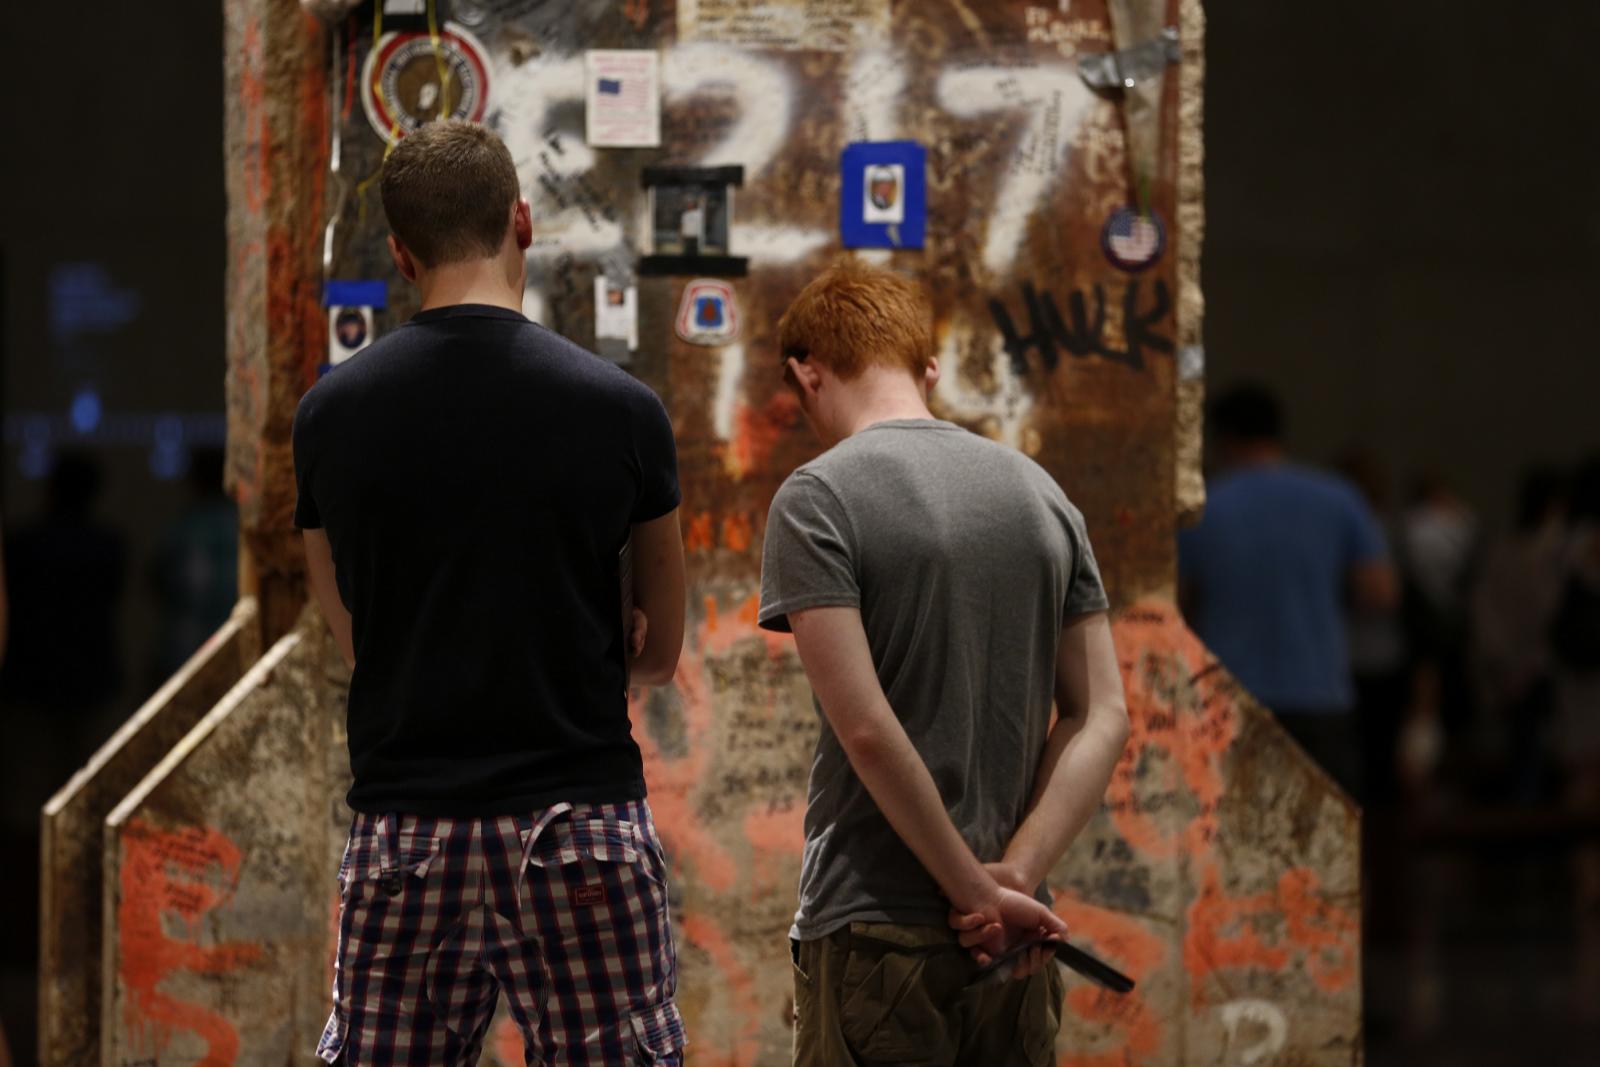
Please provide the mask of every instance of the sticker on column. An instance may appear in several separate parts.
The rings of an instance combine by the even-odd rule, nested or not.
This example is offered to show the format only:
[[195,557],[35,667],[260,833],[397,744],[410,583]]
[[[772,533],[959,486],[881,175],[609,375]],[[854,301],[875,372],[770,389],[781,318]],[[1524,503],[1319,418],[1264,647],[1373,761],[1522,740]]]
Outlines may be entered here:
[[1117,210],[1109,217],[1102,230],[1101,238],[1102,248],[1108,260],[1121,270],[1132,273],[1143,270],[1160,257],[1164,249],[1166,237],[1164,225],[1153,209],[1142,213],[1130,205]]
[[375,310],[387,306],[387,284],[380,280],[370,281],[327,281],[324,286],[324,303],[328,312],[328,360],[320,369],[320,374],[341,364],[370,345],[375,335]]
[[924,246],[926,223],[926,149],[915,141],[858,142],[847,145],[841,157],[841,188],[840,221],[842,243],[849,248],[920,248]]
[[362,103],[372,127],[387,140],[394,143],[427,122],[444,117],[481,122],[486,114],[489,90],[489,66],[483,44],[464,27],[448,21],[440,29],[437,44],[427,31],[407,30],[385,33],[369,52],[362,71]]
[[615,363],[627,363],[631,361],[631,355],[638,347],[637,289],[634,285],[616,281],[601,273],[595,279],[595,329],[597,354]]
[[676,322],[676,333],[685,341],[698,345],[715,346],[727,344],[738,336],[738,320],[731,287],[724,282],[708,279],[700,279],[691,282],[685,287]]

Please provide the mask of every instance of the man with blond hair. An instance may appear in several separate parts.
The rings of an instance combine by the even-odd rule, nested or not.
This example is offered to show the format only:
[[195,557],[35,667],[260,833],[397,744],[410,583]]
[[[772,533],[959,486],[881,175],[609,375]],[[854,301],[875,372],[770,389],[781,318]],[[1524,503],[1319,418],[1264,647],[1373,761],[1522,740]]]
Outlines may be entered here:
[[[507,147],[480,125],[446,120],[429,124],[399,142],[383,165],[381,192],[395,266],[421,293],[419,313],[332,371],[301,400],[294,428],[295,462],[310,584],[353,673],[347,707],[355,816],[340,873],[341,905],[333,1010],[317,1052],[328,1063],[474,1065],[501,992],[534,1064],[680,1064],[683,1042],[663,857],[647,804],[640,753],[629,731],[627,684],[670,680],[681,649],[685,595],[673,429],[657,396],[624,372],[524,318],[520,311],[532,222]],[[621,553],[632,539],[632,597],[649,624],[624,627]]]
[[891,1063],[1017,1065],[1052,1062],[1063,987],[1043,948],[1026,950],[1008,981],[982,980],[981,965],[1027,939],[1066,932],[1046,905],[1045,876],[1098,806],[1127,736],[1127,720],[1100,579],[1081,516],[1048,473],[1023,455],[931,416],[926,400],[938,377],[928,305],[918,286],[899,275],[845,263],[806,286],[778,324],[784,377],[826,452],[790,475],[773,499],[766,531],[759,622],[769,629],[792,632],[824,723],[810,774],[798,911],[790,935],[795,971],[795,1063],[800,1066]]

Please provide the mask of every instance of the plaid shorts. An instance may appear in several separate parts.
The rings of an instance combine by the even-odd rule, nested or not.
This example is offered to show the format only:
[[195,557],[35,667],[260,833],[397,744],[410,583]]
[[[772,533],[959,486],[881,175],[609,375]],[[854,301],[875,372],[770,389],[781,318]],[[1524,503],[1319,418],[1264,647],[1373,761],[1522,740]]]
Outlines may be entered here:
[[456,819],[358,813],[340,869],[341,907],[331,1015],[316,1052],[325,1061],[352,1065],[476,1065],[500,991],[523,1035],[528,1065],[654,1065],[680,1067],[685,1039],[676,1003],[675,956],[668,916],[665,862],[648,806],[642,801],[619,804],[558,804],[528,816]]

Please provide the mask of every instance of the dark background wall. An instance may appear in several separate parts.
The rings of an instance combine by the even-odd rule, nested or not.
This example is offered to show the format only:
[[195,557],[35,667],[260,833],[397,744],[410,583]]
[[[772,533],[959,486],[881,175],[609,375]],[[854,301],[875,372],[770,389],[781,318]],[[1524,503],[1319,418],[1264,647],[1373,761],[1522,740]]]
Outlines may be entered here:
[[1491,521],[1504,516],[1519,468],[1531,461],[1569,462],[1600,447],[1600,366],[1594,309],[1600,288],[1600,129],[1592,109],[1600,94],[1600,70],[1585,55],[1600,26],[1600,6],[1567,2],[1543,8],[1538,18],[1486,0],[1338,5],[1229,0],[1208,5],[1206,120],[1207,230],[1203,264],[1209,385],[1214,388],[1241,377],[1258,378],[1280,389],[1289,410],[1291,443],[1308,459],[1325,459],[1358,442],[1378,451],[1402,480],[1429,466],[1439,468]]
[[[0,703],[0,849],[8,868],[0,893],[0,1015],[17,1065],[34,1063],[34,961],[37,951],[38,809],[74,768],[158,683],[162,620],[149,575],[157,546],[193,500],[181,469],[191,445],[217,439],[222,427],[224,358],[221,3],[217,0],[159,7],[91,0],[68,5],[35,5],[12,25],[7,59],[0,72],[0,190],[0,315],[0,428],[0,512],[8,539],[35,523],[43,506],[42,457],[25,443],[46,431],[51,447],[83,447],[102,467],[106,481],[95,513],[122,540],[126,570],[123,593],[111,601],[117,674],[110,699],[65,711],[15,699],[12,673]],[[99,418],[80,400],[78,415],[88,435],[69,433],[74,397],[98,396]],[[61,628],[25,611],[12,617],[13,632]],[[68,630],[46,638],[70,648],[85,635]],[[72,582],[62,579],[55,595],[72,601]],[[177,446],[157,457],[158,439]]]
[[[53,445],[87,447],[104,466],[107,482],[98,513],[121,529],[129,542],[129,593],[122,606],[127,701],[138,699],[149,683],[146,648],[153,621],[143,567],[156,540],[189,497],[181,469],[154,457],[157,441],[181,433],[184,447],[214,441],[222,423],[224,258],[221,122],[220,4],[190,4],[159,14],[145,6],[96,1],[72,5],[70,33],[40,37],[37,47],[18,47],[5,66],[5,98],[20,102],[5,109],[0,191],[0,254],[4,260],[3,392],[5,441],[0,503],[9,530],[42,508],[42,482],[25,457],[25,443],[49,417]],[[74,398],[88,391],[98,396],[102,418],[86,438],[68,434]]]

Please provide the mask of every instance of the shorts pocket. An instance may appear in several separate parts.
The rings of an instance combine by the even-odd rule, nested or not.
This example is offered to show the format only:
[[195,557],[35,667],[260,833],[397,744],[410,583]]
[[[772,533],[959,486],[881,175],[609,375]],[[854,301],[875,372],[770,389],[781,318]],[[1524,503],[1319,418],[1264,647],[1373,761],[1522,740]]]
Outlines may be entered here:
[[852,947],[847,956],[840,983],[840,1030],[846,1042],[857,1055],[868,1061],[909,1064],[939,1062],[949,1043],[946,1015],[933,1001],[925,982],[929,957],[925,954],[910,954]]
[[1061,1007],[1064,994],[1064,984],[1059,965],[1051,958],[1043,971],[1029,978],[1030,988],[1027,989],[1017,1026],[1018,1037],[1024,1061],[1032,1067],[1047,1067],[1055,1062],[1055,1049],[1061,1022]]
[[682,1063],[681,1052],[687,1043],[681,1017],[675,1003],[669,1002],[634,1012],[630,1018],[637,1054],[637,1063],[646,1067],[677,1067]]
[[341,897],[347,903],[399,896],[407,888],[426,878],[441,850],[441,843],[436,839],[422,837],[412,838],[403,837],[393,855],[384,855],[388,850],[371,850],[362,862],[345,862],[340,873]]
[[577,863],[586,858],[604,862],[635,864],[639,861],[639,836],[636,823],[620,819],[585,818],[558,822],[543,829],[529,856],[529,862],[535,866],[551,867]]

